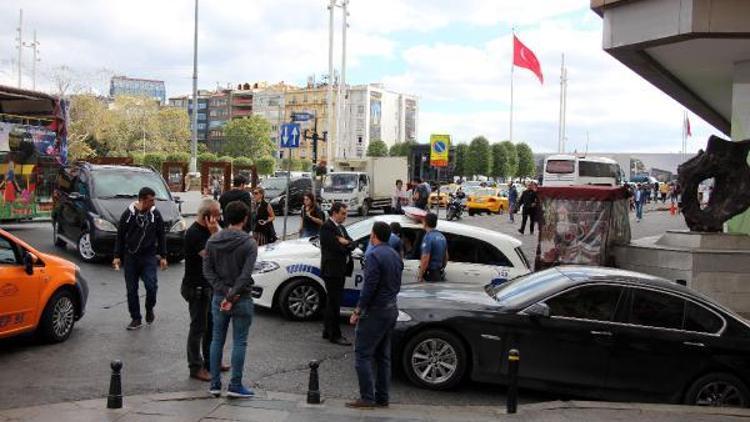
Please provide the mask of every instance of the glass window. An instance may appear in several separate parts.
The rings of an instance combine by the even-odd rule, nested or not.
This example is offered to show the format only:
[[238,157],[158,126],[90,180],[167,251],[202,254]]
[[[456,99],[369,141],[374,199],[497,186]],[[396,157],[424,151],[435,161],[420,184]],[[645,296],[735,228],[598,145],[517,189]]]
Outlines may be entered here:
[[615,313],[622,291],[622,287],[610,286],[591,286],[578,288],[545,301],[550,308],[550,315],[555,316],[585,319],[601,321],[611,321],[614,317]]
[[498,249],[486,242],[474,240],[478,247],[478,263],[486,265],[497,266],[513,267],[513,266],[509,259]]
[[617,178],[619,174],[619,165],[614,164],[585,161],[581,160],[579,163],[579,175],[582,177],[606,177]]
[[714,313],[703,307],[692,302],[687,302],[685,313],[684,329],[691,331],[709,333],[717,333],[723,326],[723,320]]
[[575,162],[572,160],[548,160],[546,166],[546,172],[554,174],[569,174],[574,173],[575,169]]
[[0,264],[9,264],[14,265],[19,263],[16,256],[15,249],[14,245],[5,238],[0,237]]
[[463,236],[451,233],[443,232],[443,233],[446,238],[448,246],[448,258],[450,262],[474,263],[478,263],[478,255],[477,244],[478,242],[473,239]]
[[683,317],[685,306],[685,300],[672,295],[641,289],[634,290],[630,319],[630,323],[645,326],[675,329],[682,329],[683,325]]
[[517,278],[511,281],[498,286],[486,287],[487,293],[500,303],[501,306],[514,307],[545,297],[565,286],[571,282],[569,278],[562,274],[556,269],[552,268]]
[[152,172],[138,171],[97,170],[92,174],[93,184],[93,194],[99,199],[109,198],[118,196],[136,198],[139,190],[145,186],[152,188],[156,193],[156,200],[168,200],[170,197],[164,182],[158,174]]

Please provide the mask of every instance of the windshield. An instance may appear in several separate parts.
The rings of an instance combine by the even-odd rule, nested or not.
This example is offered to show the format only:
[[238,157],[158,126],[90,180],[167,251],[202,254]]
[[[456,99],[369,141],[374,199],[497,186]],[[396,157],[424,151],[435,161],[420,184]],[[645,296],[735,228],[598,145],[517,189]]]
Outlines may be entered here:
[[489,285],[485,286],[486,292],[504,307],[513,308],[527,303],[531,300],[538,297],[546,297],[548,293],[559,290],[563,286],[571,282],[570,280],[556,269],[552,268],[547,270],[529,274],[515,279],[509,282],[495,286]]
[[474,196],[495,196],[496,192],[494,189],[479,189],[474,192]]
[[455,190],[455,188],[450,186],[441,186],[440,188],[440,192],[443,193],[453,193]]
[[272,177],[274,178],[269,178],[261,182],[261,185],[265,191],[280,191],[286,189],[286,177]]
[[355,174],[331,174],[325,178],[323,187],[326,191],[335,192],[343,192],[352,191],[357,188],[358,176]]
[[160,176],[156,173],[150,172],[127,170],[110,170],[99,170],[95,171],[92,178],[93,182],[93,194],[95,198],[102,199],[122,197],[126,198],[129,197],[136,198],[140,189],[144,187],[149,187],[156,191],[156,200],[169,200],[170,196],[164,183]]

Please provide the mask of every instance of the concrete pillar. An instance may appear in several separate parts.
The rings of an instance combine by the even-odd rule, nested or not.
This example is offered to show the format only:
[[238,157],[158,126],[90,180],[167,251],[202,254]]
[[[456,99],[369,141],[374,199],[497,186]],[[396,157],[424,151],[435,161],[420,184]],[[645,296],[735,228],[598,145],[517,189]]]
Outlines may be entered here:
[[[750,139],[750,60],[735,63],[733,79],[732,102],[731,137],[733,141],[738,141]],[[736,216],[727,222],[727,231],[730,233],[741,233],[750,234],[750,208],[743,213]],[[747,160],[750,167],[750,155]]]

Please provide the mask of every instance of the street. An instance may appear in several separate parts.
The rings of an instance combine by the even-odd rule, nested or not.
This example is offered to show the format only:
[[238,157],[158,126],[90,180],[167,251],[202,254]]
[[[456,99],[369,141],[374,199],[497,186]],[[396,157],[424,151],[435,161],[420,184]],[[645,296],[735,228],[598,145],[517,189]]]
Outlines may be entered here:
[[[185,349],[188,321],[187,307],[179,292],[184,266],[180,263],[159,274],[159,290],[155,324],[133,332],[124,330],[129,321],[122,275],[104,263],[94,265],[79,263],[72,248],[61,250],[52,245],[52,231],[49,223],[28,223],[3,227],[44,252],[57,254],[78,263],[90,284],[90,294],[86,315],[77,324],[69,341],[54,345],[41,345],[29,336],[0,341],[0,388],[5,392],[0,397],[0,409],[102,397],[106,395],[110,376],[109,361],[120,358],[124,363],[123,386],[126,395],[206,389],[209,384],[189,379]],[[245,375],[250,384],[266,390],[304,394],[307,388],[309,359],[322,361],[320,369],[321,391],[324,397],[350,398],[356,396],[357,384],[351,348],[332,345],[320,338],[321,322],[288,322],[277,313],[257,307],[251,330]],[[469,382],[454,391],[434,392],[416,388],[398,374],[393,381],[392,402],[427,404],[450,402],[455,405],[503,405],[506,388]],[[683,218],[664,212],[649,212],[641,223],[631,222],[634,239],[684,227]],[[517,234],[518,223],[511,225],[505,216],[464,217],[463,222],[503,232],[522,239],[524,251],[532,262],[536,238]],[[520,397],[523,402],[561,398],[523,390]],[[295,232],[299,224],[299,215],[289,218],[290,232]],[[352,327],[345,326],[345,335],[353,339]],[[281,234],[282,217],[276,220],[277,233]],[[350,216],[349,223],[359,220]]]

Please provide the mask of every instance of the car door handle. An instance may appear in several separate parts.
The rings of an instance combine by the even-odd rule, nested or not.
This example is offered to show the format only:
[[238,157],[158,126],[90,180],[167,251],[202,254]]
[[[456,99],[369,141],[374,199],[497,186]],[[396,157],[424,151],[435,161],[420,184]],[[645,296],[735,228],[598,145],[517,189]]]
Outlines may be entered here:
[[696,342],[686,341],[682,343],[687,346],[701,347],[705,347],[705,344],[700,342]]
[[590,331],[591,334],[597,336],[606,336],[610,337],[613,335],[612,332],[606,331]]

